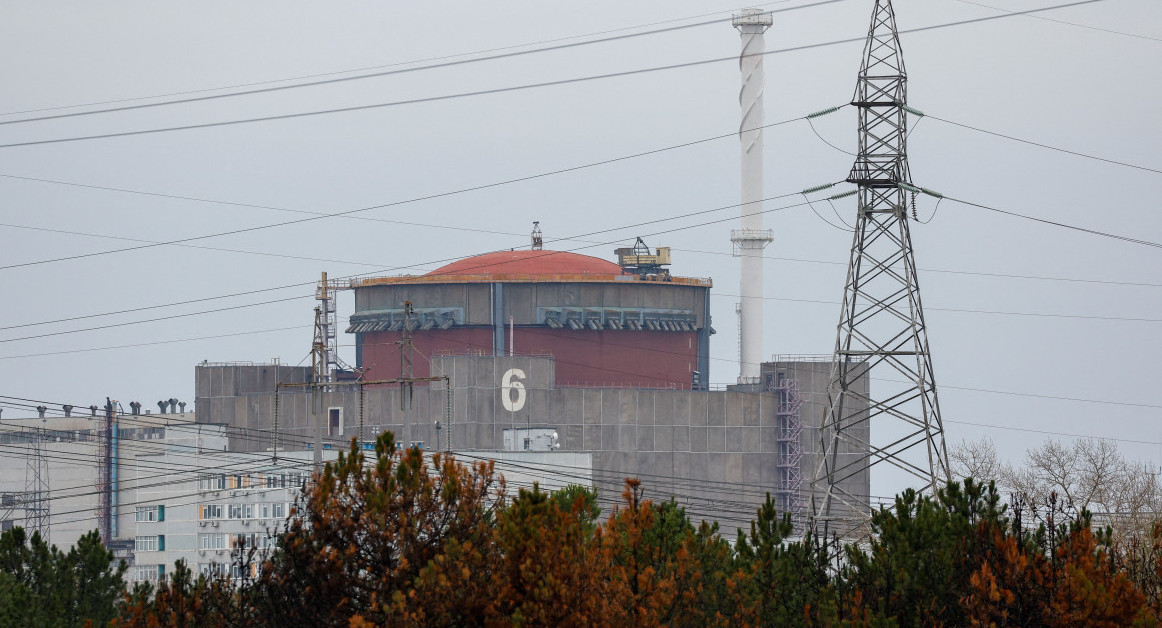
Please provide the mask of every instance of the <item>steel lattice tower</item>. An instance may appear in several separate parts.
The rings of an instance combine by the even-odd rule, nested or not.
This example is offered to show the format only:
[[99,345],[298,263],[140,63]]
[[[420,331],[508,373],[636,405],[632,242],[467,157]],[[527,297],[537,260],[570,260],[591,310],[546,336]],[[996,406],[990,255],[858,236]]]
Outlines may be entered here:
[[46,544],[50,544],[49,480],[47,460],[45,456],[45,427],[34,427],[29,443],[29,452],[26,458],[26,480],[25,501],[26,525],[29,532],[38,532]]
[[[907,127],[906,75],[891,0],[876,0],[854,99],[859,121],[858,154],[847,181],[858,185],[858,211],[829,382],[827,406],[820,431],[820,454],[812,483],[811,512],[814,528],[842,534],[857,534],[873,508],[861,474],[871,473],[871,467],[885,463],[910,475],[920,491],[931,491],[949,478],[948,463],[907,214],[907,192],[912,189],[906,151]],[[876,396],[856,381],[871,372],[903,383],[876,383]],[[876,445],[871,438],[872,422],[877,432]]]
[[98,455],[98,473],[97,490],[99,495],[97,514],[99,532],[103,543],[107,546],[113,542],[114,518],[112,492],[113,438],[113,417],[116,410],[115,402],[108,398],[105,407],[105,413],[101,426],[100,451]]

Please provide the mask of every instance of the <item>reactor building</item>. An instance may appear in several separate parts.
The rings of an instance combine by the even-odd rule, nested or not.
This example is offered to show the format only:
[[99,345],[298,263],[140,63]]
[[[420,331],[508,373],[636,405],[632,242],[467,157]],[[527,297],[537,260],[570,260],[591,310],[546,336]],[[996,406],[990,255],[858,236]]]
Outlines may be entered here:
[[[709,373],[709,292],[712,282],[707,278],[675,277],[665,270],[670,258],[667,247],[651,251],[640,242],[633,248],[618,250],[620,265],[588,255],[537,248],[489,253],[462,259],[420,276],[368,278],[349,282],[355,296],[355,311],[346,330],[355,336],[357,366],[368,381],[401,377],[406,367],[401,361],[400,342],[409,333],[416,356],[481,355],[554,356],[556,385],[692,389],[703,388]],[[429,359],[413,360],[414,376],[431,375]]]
[[[695,520],[718,521],[727,533],[747,525],[768,493],[800,523],[805,517],[810,479],[818,462],[818,428],[826,401],[830,356],[779,357],[763,364],[759,382],[726,386],[709,385],[710,279],[671,275],[669,248],[650,249],[642,243],[616,251],[618,263],[570,252],[543,250],[535,231],[531,248],[470,256],[423,275],[330,281],[321,293],[331,299],[337,289],[354,291],[355,307],[345,331],[355,337],[356,363],[350,371],[326,373],[276,364],[203,364],[196,367],[196,422],[230,425],[240,436],[231,438],[230,449],[255,451],[312,446],[339,448],[389,429],[401,445],[453,451],[463,460],[498,459],[511,452],[543,452],[541,484],[574,482],[596,486],[605,509],[617,503],[626,478],[639,477],[651,498],[677,500]],[[851,493],[870,494],[867,470],[846,480]],[[497,464],[501,474],[520,471]],[[839,458],[859,453],[839,450]],[[871,439],[866,420],[860,429]],[[867,389],[866,374],[857,384]]]

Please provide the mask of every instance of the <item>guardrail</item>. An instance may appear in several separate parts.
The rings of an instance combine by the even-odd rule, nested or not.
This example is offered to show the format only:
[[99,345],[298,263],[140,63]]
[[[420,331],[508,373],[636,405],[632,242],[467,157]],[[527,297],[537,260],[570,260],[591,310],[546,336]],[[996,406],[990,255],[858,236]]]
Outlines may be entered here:
[[498,273],[494,274],[463,274],[373,277],[350,280],[348,285],[352,289],[380,285],[437,283],[517,283],[548,282],[627,282],[651,284],[668,284],[704,287],[712,287],[713,283],[711,278],[700,278],[651,275],[642,276],[629,274],[570,274],[566,273],[554,274]]

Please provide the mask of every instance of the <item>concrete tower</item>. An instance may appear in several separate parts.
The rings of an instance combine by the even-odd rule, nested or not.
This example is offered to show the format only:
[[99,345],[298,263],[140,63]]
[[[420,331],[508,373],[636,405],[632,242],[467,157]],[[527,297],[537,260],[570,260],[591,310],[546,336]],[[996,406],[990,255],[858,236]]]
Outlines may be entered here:
[[763,95],[764,88],[763,55],[765,48],[764,33],[772,24],[772,16],[758,9],[745,9],[731,21],[741,34],[742,50],[740,57],[742,84],[739,97],[742,115],[739,134],[741,145],[741,229],[731,231],[734,254],[740,257],[741,274],[739,317],[740,333],[740,384],[758,383],[763,353],[763,251],[773,238],[772,231],[763,229],[763,128],[764,122]]

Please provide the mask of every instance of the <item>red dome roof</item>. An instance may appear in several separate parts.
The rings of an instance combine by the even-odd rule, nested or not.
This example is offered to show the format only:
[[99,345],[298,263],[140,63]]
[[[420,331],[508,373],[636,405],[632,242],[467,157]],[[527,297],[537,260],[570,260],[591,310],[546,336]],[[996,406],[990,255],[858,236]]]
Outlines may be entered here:
[[614,263],[590,256],[567,252],[540,250],[512,250],[478,255],[453,262],[426,274],[425,276],[458,275],[547,275],[570,274],[621,274],[621,267]]

